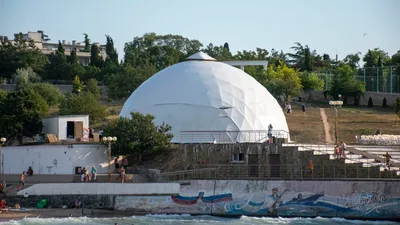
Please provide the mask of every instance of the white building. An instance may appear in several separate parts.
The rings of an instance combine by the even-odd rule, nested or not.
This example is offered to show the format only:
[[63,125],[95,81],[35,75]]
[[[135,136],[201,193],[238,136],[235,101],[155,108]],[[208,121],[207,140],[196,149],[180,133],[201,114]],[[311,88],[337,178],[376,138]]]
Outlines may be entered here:
[[87,167],[88,170],[94,165],[97,169],[98,173],[107,173],[108,169],[108,154],[105,146],[100,144],[53,145],[50,144],[46,145],[23,146],[7,147],[2,147],[3,162],[3,169],[2,167],[3,174],[19,174],[24,171],[25,171],[31,166],[35,174],[75,174],[76,167]]
[[123,106],[120,116],[129,118],[131,111],[154,115],[157,126],[164,122],[171,125],[174,136],[172,142],[178,143],[183,142],[193,143],[210,142],[219,143],[252,142],[263,142],[267,140],[268,125],[272,124],[275,136],[289,138],[289,131],[283,111],[275,98],[259,83],[252,77],[241,70],[222,62],[217,61],[204,53],[200,52],[189,57],[187,61],[176,64],[165,69],[154,75],[133,92]]
[[55,134],[59,140],[75,139],[84,137],[84,134],[88,134],[89,122],[89,115],[64,115],[66,116],[61,116],[46,118],[42,119],[44,127],[42,132],[46,134]]

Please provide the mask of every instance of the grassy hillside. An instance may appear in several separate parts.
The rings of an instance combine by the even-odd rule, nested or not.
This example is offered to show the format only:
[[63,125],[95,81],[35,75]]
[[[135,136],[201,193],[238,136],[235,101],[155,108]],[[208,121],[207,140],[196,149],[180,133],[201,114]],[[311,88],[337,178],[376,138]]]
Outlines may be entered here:
[[[391,108],[384,109],[380,107],[369,108],[364,106],[357,107],[351,106],[344,106],[338,110],[338,140],[343,139],[346,143],[350,144],[355,142],[355,136],[365,134],[375,134],[377,129],[380,129],[383,134],[400,134],[400,120],[398,120],[396,126],[396,116]],[[306,114],[302,114],[300,105],[292,104],[293,113],[286,116],[292,140],[301,143],[314,143],[325,144],[325,133],[321,115],[320,108],[324,108],[327,116],[330,127],[330,135],[334,141],[335,111],[326,102],[312,102],[307,104],[307,110]],[[123,100],[116,102],[102,102],[107,107],[108,115],[103,123],[94,124],[95,129],[103,126],[108,122],[118,117],[123,105]],[[59,110],[56,108],[50,108],[50,114],[54,115]]]

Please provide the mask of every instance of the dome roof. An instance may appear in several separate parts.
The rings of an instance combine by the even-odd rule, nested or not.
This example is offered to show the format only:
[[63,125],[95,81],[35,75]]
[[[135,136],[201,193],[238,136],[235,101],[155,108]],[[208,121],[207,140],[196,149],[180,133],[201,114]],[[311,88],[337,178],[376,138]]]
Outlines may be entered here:
[[155,122],[158,126],[164,122],[171,125],[174,136],[172,142],[176,143],[181,142],[217,142],[221,143],[232,142],[253,142],[266,141],[267,125],[272,124],[274,133],[278,133],[288,138],[288,128],[284,114],[276,99],[259,83],[252,77],[241,70],[224,63],[217,61],[204,53],[200,52],[189,57],[187,61],[179,63],[164,69],[154,75],[139,86],[126,101],[119,116],[129,117],[132,111],[155,116]]

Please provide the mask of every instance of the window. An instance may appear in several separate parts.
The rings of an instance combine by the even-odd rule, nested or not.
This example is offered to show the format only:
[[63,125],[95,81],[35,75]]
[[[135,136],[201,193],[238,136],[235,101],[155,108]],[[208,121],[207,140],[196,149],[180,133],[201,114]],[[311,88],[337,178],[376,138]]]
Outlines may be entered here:
[[234,162],[240,162],[244,163],[244,154],[242,153],[235,153],[237,154],[232,154],[232,157],[231,161]]

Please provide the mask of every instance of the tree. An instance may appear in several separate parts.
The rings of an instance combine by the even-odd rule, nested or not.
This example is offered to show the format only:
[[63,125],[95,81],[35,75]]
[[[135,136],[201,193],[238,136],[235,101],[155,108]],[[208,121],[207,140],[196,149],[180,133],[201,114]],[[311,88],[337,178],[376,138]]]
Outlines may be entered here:
[[113,40],[110,35],[106,35],[106,52],[107,56],[106,61],[111,61],[117,65],[119,64],[118,59],[118,54],[116,49],[115,49]]
[[395,66],[400,66],[400,50],[398,50],[393,56],[392,54],[391,60],[391,64]]
[[290,48],[296,52],[294,53],[288,53],[288,55],[291,59],[289,61],[295,68],[299,68],[301,72],[302,71],[312,71],[313,69],[313,60],[316,56],[317,55],[315,51],[311,52],[310,47],[309,49],[308,45],[303,46],[298,42],[296,42],[294,46]]
[[121,71],[111,77],[107,86],[108,88],[108,94],[110,98],[115,99],[119,99],[129,97],[132,92],[137,88],[146,80],[156,72],[155,66],[146,64],[140,67],[136,68],[132,67],[131,65],[127,65],[122,68]]
[[69,115],[86,114],[90,114],[90,123],[94,123],[99,122],[105,118],[106,114],[106,108],[99,103],[98,97],[89,92],[84,92],[79,95],[68,93],[66,94],[64,99],[61,101],[59,115]]
[[14,42],[12,42],[6,38],[0,38],[0,77],[10,79],[17,69],[31,67],[35,73],[41,74],[45,66],[48,62],[48,58],[36,47],[34,41],[27,41],[22,38],[22,33],[15,35]]
[[386,52],[378,48],[376,48],[372,50],[368,50],[368,51],[363,58],[364,63],[365,62],[364,66],[365,68],[372,67],[378,67],[390,65],[390,61],[391,59]]
[[358,56],[362,53],[358,52],[355,54],[350,54],[345,57],[343,61],[343,62],[347,64],[353,69],[358,68],[356,67],[361,67],[359,66],[360,56]]
[[88,38],[88,34],[84,33],[83,36],[84,34],[84,40],[85,46],[83,52],[90,52],[91,45],[90,43],[90,39]]
[[46,102],[48,106],[58,106],[58,105],[63,98],[65,96],[61,93],[60,89],[53,85],[49,83],[32,83],[26,86],[26,88],[33,90],[34,92],[39,94]]
[[350,96],[354,97],[354,105],[359,105],[359,101],[365,90],[365,83],[355,80],[355,76],[356,72],[354,68],[353,70],[348,64],[344,64],[337,67],[333,72],[333,77],[332,82],[330,86],[329,94],[335,98],[333,99],[337,99],[339,94],[343,95],[344,103],[348,102],[347,101],[347,97]]
[[156,126],[153,121],[155,117],[149,114],[145,115],[137,112],[131,112],[131,118],[119,118],[104,128],[104,136],[116,136],[119,140],[113,145],[113,149],[112,153],[115,155],[132,155],[137,157],[141,163],[143,155],[152,152],[169,145],[174,135],[170,132],[172,128],[169,124],[163,124],[159,126]]
[[61,42],[62,41],[59,41],[57,51],[65,55],[65,50]]
[[11,141],[18,140],[21,145],[22,143],[23,137],[32,137],[36,135],[36,134],[40,134],[43,128],[42,117],[46,115],[48,111],[48,107],[44,99],[37,93],[31,90],[27,89],[23,89],[16,92],[8,93],[5,100],[0,102],[0,136],[4,136]]
[[84,85],[83,84],[80,80],[79,76],[75,76],[74,80],[73,81],[73,90],[72,92],[76,94],[80,94],[80,93],[83,89]]
[[91,65],[90,65],[86,67],[85,66],[84,70],[79,76],[82,81],[88,81],[90,79],[103,80],[102,73],[101,74],[101,69],[95,66]]
[[315,73],[302,72],[300,78],[301,76],[301,83],[303,87],[303,90],[322,90],[324,89],[325,83],[324,79],[321,78]]
[[233,57],[229,49],[229,47],[228,43],[226,43],[222,46],[214,46],[211,42],[206,48],[202,50],[205,53],[214,58],[218,60],[229,60],[233,58]]
[[100,96],[100,90],[98,86],[98,81],[95,79],[92,78],[88,80],[85,86],[85,92],[88,92],[92,94],[96,97],[99,98]]
[[102,68],[104,63],[104,61],[102,57],[100,56],[100,52],[99,48],[97,44],[92,44],[91,46],[90,65],[95,66],[99,68]]
[[269,66],[267,72],[267,79],[264,85],[276,98],[283,97],[284,101],[289,102],[290,97],[298,95],[302,87],[301,82],[298,71],[292,68],[289,68],[285,65],[280,65],[276,67]]
[[27,69],[21,68],[22,69],[17,69],[15,74],[13,76],[14,83],[16,84],[17,88],[17,89],[21,89],[25,87],[30,83],[32,83],[40,81],[40,77],[34,72],[32,68],[28,67]]
[[71,53],[71,54],[68,59],[70,60],[68,60],[71,65],[78,63],[79,63],[79,59],[77,55],[76,50],[72,50]]
[[154,33],[148,33],[140,37],[135,37],[133,41],[125,44],[124,53],[124,62],[134,67],[138,67],[147,64],[154,65],[158,71],[185,59],[189,56],[197,52],[201,49],[202,45],[198,40],[191,40],[178,35],[158,35]]
[[395,108],[393,109],[395,109],[395,113],[400,117],[400,97],[397,97],[396,100],[395,104]]
[[226,42],[225,41],[223,48],[224,46],[224,50],[225,48],[229,53],[230,51],[229,44]]
[[71,66],[67,61],[67,59],[64,52],[64,48],[62,46],[60,42],[59,45],[58,49],[54,53],[49,56],[49,59],[50,63],[46,65],[45,72],[43,78],[47,80],[71,80],[72,78],[71,70]]

